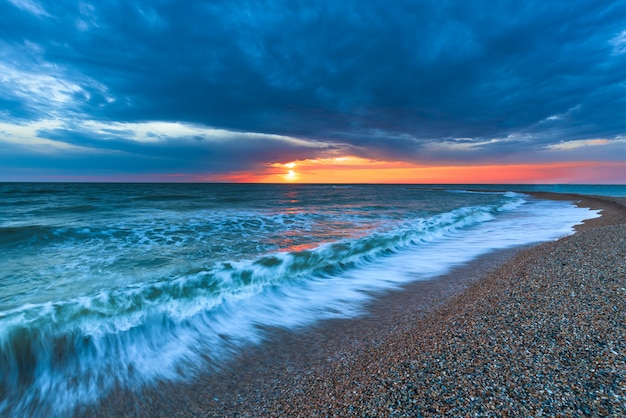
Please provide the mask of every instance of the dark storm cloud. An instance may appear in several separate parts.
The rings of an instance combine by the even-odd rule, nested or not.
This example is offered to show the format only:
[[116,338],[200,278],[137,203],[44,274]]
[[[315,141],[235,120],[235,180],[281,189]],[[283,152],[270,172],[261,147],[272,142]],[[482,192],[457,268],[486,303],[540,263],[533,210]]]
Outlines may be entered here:
[[[561,2],[427,1],[225,1],[43,2],[16,0],[0,4],[1,58],[13,70],[40,72],[63,82],[45,89],[46,79],[25,81],[18,74],[3,79],[0,118],[25,121],[41,117],[127,122],[156,121],[182,122],[234,131],[286,135],[322,141],[349,149],[356,155],[409,160],[436,153],[425,149],[434,144],[459,143],[458,137],[477,145],[471,153],[449,152],[447,159],[477,158],[531,152],[566,139],[613,138],[626,134],[626,104],[625,1],[573,1]],[[168,148],[175,157],[200,165],[197,151],[211,153],[216,144],[194,145],[186,138],[149,145],[93,139],[87,132],[66,130],[46,133],[47,138],[100,149],[122,149],[133,154],[151,156]],[[239,154],[276,161],[288,155],[269,143],[266,152],[244,153],[241,146],[250,144],[235,135],[232,142],[220,144],[217,154],[235,146],[228,156],[237,159]],[[251,162],[243,156],[242,166]]]

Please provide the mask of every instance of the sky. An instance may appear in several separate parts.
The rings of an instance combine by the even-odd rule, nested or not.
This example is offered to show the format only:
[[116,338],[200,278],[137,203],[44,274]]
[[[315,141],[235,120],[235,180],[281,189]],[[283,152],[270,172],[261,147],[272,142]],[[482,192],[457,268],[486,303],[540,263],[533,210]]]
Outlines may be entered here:
[[626,183],[626,1],[366,0],[217,0],[207,1],[183,0],[83,1],[0,0],[0,181],[269,182],[386,183]]

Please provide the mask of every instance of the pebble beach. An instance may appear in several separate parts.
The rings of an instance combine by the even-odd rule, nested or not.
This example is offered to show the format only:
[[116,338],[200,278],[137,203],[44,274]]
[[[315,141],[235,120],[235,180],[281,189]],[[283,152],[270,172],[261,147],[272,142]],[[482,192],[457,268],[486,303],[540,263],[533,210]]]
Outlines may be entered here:
[[536,197],[571,200],[584,207],[602,210],[602,217],[584,222],[574,235],[528,248],[499,251],[460,267],[435,280],[410,284],[404,290],[377,296],[364,316],[348,320],[330,320],[298,333],[268,329],[269,341],[249,348],[224,369],[211,371],[187,383],[163,383],[140,392],[116,391],[96,405],[79,409],[76,416],[159,416],[202,417],[225,416],[249,417],[266,416],[322,417],[369,416],[626,416],[626,198],[616,198],[536,193]]

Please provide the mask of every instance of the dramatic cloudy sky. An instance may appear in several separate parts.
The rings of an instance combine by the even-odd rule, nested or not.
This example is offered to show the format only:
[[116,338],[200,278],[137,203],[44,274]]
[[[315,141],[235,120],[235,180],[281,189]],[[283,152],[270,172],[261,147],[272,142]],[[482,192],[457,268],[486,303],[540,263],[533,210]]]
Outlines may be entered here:
[[0,180],[181,181],[545,182],[585,182],[626,183],[626,1],[364,0],[209,0],[136,0],[132,1],[0,0]]

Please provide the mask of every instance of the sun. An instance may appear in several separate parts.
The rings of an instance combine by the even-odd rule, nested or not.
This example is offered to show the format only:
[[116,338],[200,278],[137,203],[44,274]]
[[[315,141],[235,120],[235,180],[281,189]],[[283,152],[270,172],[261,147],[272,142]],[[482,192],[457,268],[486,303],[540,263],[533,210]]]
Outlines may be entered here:
[[283,176],[286,181],[296,181],[298,177],[298,174],[293,170],[291,169]]

